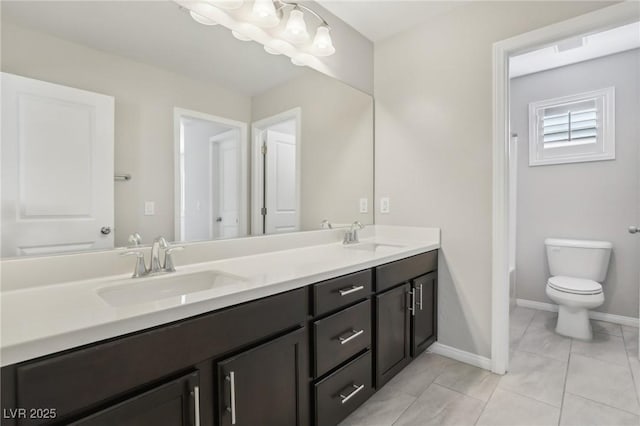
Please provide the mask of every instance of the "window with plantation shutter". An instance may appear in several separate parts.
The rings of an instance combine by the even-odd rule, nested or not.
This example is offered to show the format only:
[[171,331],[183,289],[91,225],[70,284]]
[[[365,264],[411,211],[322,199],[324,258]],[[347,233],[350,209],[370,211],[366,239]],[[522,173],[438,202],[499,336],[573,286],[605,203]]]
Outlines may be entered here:
[[614,112],[614,87],[596,91],[531,103],[529,107],[529,148],[530,155],[529,162],[530,166],[615,159]]

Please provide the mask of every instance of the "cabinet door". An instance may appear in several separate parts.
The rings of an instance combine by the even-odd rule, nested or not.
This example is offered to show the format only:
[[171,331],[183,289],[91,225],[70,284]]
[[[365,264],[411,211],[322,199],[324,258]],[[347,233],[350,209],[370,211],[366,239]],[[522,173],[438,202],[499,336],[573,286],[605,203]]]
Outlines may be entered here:
[[376,387],[379,388],[410,362],[410,327],[409,312],[410,284],[406,283],[376,296],[376,362]]
[[437,272],[433,272],[417,278],[413,280],[412,285],[413,296],[415,299],[415,309],[412,313],[411,354],[413,358],[422,352],[436,340],[437,332],[437,311],[436,307],[437,299]]
[[192,373],[126,400],[120,403],[70,424],[81,426],[110,426],[114,425],[123,426],[177,426],[186,425],[196,426],[200,425],[199,410],[199,380],[198,373]]
[[219,399],[218,408],[220,425],[261,426],[305,425],[309,423],[308,403],[309,382],[306,329],[301,329],[244,352],[218,363],[218,377]]

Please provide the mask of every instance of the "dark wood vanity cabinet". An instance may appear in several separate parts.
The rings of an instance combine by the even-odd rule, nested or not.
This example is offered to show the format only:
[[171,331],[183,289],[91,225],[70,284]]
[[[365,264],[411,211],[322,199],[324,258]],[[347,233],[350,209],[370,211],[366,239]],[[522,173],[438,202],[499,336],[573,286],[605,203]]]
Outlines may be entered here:
[[200,424],[196,419],[200,417],[200,390],[198,373],[194,372],[164,384],[79,420],[68,423],[73,426],[194,426]]
[[[19,426],[47,424],[165,426],[230,426],[335,426],[437,339],[437,250],[300,288],[123,336],[2,368],[2,425]],[[31,409],[55,409],[55,417],[29,417]]]
[[376,325],[375,368],[376,388],[380,388],[437,339],[437,251],[432,251],[376,267],[375,321]]
[[414,357],[420,354],[436,340],[437,328],[437,272],[433,271],[425,275],[416,278],[411,282],[413,295],[415,302],[415,306],[412,310],[411,327],[411,356]]
[[[145,424],[138,417],[138,410],[153,419],[156,414],[171,420],[179,408],[186,414],[182,416],[184,423],[167,423],[212,426],[218,423],[218,408],[226,394],[218,393],[216,368],[219,362],[232,359],[245,360],[243,367],[248,368],[249,361],[255,362],[257,369],[280,367],[266,363],[260,356],[250,356],[252,348],[268,353],[261,346],[273,342],[273,350],[289,357],[295,352],[297,362],[286,371],[278,370],[281,374],[296,375],[308,382],[309,368],[305,350],[307,346],[306,329],[308,310],[308,288],[302,288],[237,305],[121,337],[2,368],[2,409],[21,408],[26,410],[27,416],[4,414],[1,425],[26,425],[84,423],[85,419],[118,417],[119,421],[111,424]],[[295,410],[308,419],[308,390],[306,385],[292,388],[299,393]],[[176,378],[194,373],[198,373],[198,392],[192,387],[173,386]],[[30,417],[30,410],[55,408],[55,418]],[[145,406],[149,400],[157,402],[166,397],[165,411],[156,413]],[[187,411],[186,400],[199,400],[199,404]],[[167,385],[174,393],[169,398],[165,392]],[[299,421],[293,425],[306,425],[309,421]],[[178,389],[182,389],[183,396],[178,396]],[[273,372],[263,371],[266,376]]]
[[300,329],[286,335],[219,362],[217,366],[218,388],[218,425],[256,426],[307,425],[309,420],[308,403],[308,375],[307,338],[305,329]]
[[411,361],[410,346],[410,313],[409,309],[410,284],[406,283],[375,296],[376,304],[376,388],[380,387],[407,365]]

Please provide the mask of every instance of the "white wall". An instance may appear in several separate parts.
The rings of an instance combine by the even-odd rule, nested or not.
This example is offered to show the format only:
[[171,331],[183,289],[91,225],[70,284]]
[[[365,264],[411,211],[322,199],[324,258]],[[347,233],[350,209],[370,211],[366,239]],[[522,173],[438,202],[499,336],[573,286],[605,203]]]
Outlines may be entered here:
[[[156,235],[163,235],[172,241],[174,235],[173,110],[176,106],[249,123],[251,114],[250,98],[211,84],[190,79],[161,69],[89,48],[41,33],[36,32],[2,21],[2,71],[105,94],[115,96],[115,172],[132,174],[132,181],[115,183],[115,210],[116,246],[125,245],[128,234],[138,231],[149,244]],[[156,215],[144,216],[144,200],[155,201]],[[10,42],[19,39],[20,43]]]
[[[637,214],[639,157],[638,144],[640,131],[640,48],[630,51],[513,79],[511,83],[511,127],[519,136],[517,247],[516,271],[517,281],[517,298],[552,303],[545,295],[545,286],[549,273],[543,241],[548,237],[604,240],[612,242],[614,247],[607,278],[604,284],[605,303],[597,311],[638,318],[638,287],[637,236],[627,233],[627,227],[636,223]],[[605,88],[615,86],[616,160],[528,167],[528,103]]]
[[[302,133],[300,142],[302,175],[301,192],[301,229],[319,229],[324,218],[334,223],[350,223],[357,220],[365,224],[373,224],[373,143],[373,101],[371,97],[341,82],[309,70],[303,76],[253,97],[252,114],[254,122],[297,107],[301,108]],[[369,199],[369,213],[359,214],[359,200],[362,196]]]
[[314,64],[313,68],[369,94],[373,94],[373,54],[374,48],[373,43],[343,21],[316,2],[309,2],[309,6],[326,19],[331,28],[331,36],[337,52],[332,56],[320,58]]
[[442,248],[439,263],[439,342],[483,356],[490,356],[491,336],[491,277],[492,75],[492,43],[605,6],[610,3],[573,2],[475,2],[455,9],[437,19],[376,44],[374,55],[374,94],[376,101],[376,134],[375,177],[376,199],[388,195],[391,199],[391,213],[376,215],[376,223],[441,227],[442,231]]

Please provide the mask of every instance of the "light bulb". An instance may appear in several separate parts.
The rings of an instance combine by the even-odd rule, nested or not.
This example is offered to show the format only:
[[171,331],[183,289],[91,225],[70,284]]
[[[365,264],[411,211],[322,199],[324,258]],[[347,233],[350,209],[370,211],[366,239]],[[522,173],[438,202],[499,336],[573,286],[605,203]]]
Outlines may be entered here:
[[260,26],[269,28],[277,26],[279,24],[280,20],[272,0],[255,0],[252,11],[252,17],[253,21]]
[[190,11],[190,16],[197,22],[201,24],[210,26],[215,25],[218,23],[211,19],[201,15],[193,11]]
[[302,43],[308,40],[309,36],[307,30],[303,12],[297,9],[293,9],[290,13],[283,36],[290,41],[297,44]]
[[243,4],[243,0],[212,0],[209,2],[214,5],[223,9],[232,10],[240,8]]
[[328,26],[323,25],[317,28],[316,34],[311,48],[312,53],[317,56],[329,56],[335,53],[335,48],[334,48],[330,34],[330,30]]

